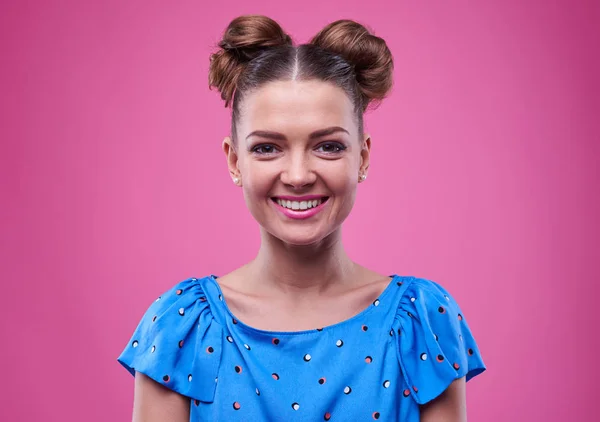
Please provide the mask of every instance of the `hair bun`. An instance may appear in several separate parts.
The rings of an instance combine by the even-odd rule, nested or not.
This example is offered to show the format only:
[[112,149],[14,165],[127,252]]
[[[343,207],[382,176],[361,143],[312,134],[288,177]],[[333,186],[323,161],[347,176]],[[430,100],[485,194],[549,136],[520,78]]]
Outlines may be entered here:
[[228,106],[232,99],[238,79],[249,61],[253,59],[266,49],[281,46],[292,45],[292,38],[284,32],[280,25],[272,19],[261,15],[245,15],[235,18],[227,27],[222,39],[218,44],[219,50],[210,56],[209,81],[209,86],[220,91],[221,97],[225,102],[225,106]]
[[393,85],[393,57],[387,45],[383,39],[374,35],[362,25],[352,20],[338,20],[326,26],[312,39],[311,43],[340,56],[355,68],[356,77],[363,96],[363,110],[372,102],[380,102],[387,94]]

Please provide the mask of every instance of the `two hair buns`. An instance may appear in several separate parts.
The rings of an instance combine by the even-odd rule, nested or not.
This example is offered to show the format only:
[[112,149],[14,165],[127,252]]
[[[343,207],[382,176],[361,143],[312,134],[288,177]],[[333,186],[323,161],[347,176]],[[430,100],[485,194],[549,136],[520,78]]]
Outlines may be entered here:
[[[370,33],[363,25],[351,20],[340,20],[326,25],[309,43],[340,56],[353,67],[362,96],[364,110],[371,103],[381,101],[392,87],[393,61],[392,55],[384,40]],[[257,15],[246,15],[234,19],[228,26],[221,40],[218,44],[219,50],[210,56],[209,86],[217,88],[227,107],[231,103],[238,80],[247,64],[267,49],[275,47],[293,46],[291,37],[285,33],[277,22],[265,16]]]

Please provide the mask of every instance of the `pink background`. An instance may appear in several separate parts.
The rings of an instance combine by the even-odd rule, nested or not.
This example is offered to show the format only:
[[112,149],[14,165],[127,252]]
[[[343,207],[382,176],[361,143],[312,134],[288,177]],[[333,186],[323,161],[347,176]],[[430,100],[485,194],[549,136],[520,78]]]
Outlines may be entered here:
[[441,282],[457,298],[482,350],[488,371],[468,384],[469,421],[593,421],[598,389],[599,198],[598,177],[600,96],[597,22],[600,18],[598,1],[503,1],[489,2],[335,1],[228,1],[215,11],[213,1],[3,1],[0,7],[1,79],[0,140],[2,305],[0,323],[2,377],[0,419],[6,421],[130,421],[134,380],[116,361],[144,310],[157,295],[185,277],[224,273],[252,258],[258,246],[257,228],[229,177],[220,145],[229,128],[229,115],[216,93],[207,89],[208,54],[229,21],[238,14],[261,13],[275,18],[301,43],[332,20],[347,17],[365,22],[387,41],[397,60],[394,94],[366,119],[374,144],[370,178],[360,188],[356,207],[346,224],[345,241],[353,258],[382,272],[419,275]]

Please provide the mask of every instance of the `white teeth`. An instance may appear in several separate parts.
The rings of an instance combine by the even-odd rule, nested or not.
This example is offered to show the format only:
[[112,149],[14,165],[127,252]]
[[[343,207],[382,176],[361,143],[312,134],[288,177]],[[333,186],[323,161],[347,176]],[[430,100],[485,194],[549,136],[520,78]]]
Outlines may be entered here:
[[276,202],[281,206],[289,209],[296,210],[306,210],[315,207],[319,205],[324,201],[322,199],[307,201],[292,201],[288,200],[276,199]]

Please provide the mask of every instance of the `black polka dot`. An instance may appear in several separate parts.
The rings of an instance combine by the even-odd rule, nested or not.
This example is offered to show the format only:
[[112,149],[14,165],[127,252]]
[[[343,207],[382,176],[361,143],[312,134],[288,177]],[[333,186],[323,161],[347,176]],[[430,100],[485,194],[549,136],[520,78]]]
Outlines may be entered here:
[[378,412],[374,412],[372,416],[374,417],[372,418],[376,420],[380,418],[380,413]]
[[318,381],[320,385],[323,385],[326,381],[327,380],[323,377],[318,380]]
[[323,328],[317,328],[317,331],[323,331]]
[[438,357],[437,358],[438,362],[440,362],[444,361],[444,356],[440,354],[436,356]]
[[208,346],[206,350],[207,350],[207,353],[212,354],[214,352],[214,348],[212,346]]
[[362,327],[362,331],[366,332],[368,330],[368,326],[364,325]]
[[397,284],[397,286],[401,286],[403,283],[404,282],[398,281]]
[[441,306],[438,308],[438,312],[443,314],[444,312],[445,314],[445,308]]
[[152,322],[155,322],[157,318],[156,314],[154,317],[153,315]]
[[278,345],[280,342],[281,341],[277,338],[273,338],[272,341],[272,342],[274,345]]
[[195,399],[194,402],[195,405],[198,406],[199,406],[200,401],[197,399]]
[[237,366],[237,364],[234,368],[235,372],[239,374],[240,372],[241,374],[242,370],[241,366]]
[[169,375],[164,375],[163,377],[163,381],[165,382],[169,382],[170,378]]
[[474,352],[472,348],[470,348],[468,349],[468,353],[471,357],[474,353]]

